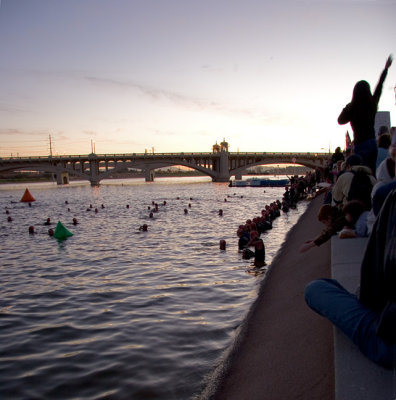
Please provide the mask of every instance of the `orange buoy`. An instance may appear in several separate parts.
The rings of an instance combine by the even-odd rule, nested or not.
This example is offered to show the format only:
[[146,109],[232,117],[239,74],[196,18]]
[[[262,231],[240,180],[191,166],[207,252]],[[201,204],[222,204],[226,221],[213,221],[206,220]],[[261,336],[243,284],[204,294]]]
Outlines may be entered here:
[[26,189],[23,196],[22,197],[20,201],[21,202],[31,202],[35,201],[35,198],[31,195],[30,191],[26,188]]
[[220,240],[220,250],[225,250],[226,248],[226,241],[224,240]]

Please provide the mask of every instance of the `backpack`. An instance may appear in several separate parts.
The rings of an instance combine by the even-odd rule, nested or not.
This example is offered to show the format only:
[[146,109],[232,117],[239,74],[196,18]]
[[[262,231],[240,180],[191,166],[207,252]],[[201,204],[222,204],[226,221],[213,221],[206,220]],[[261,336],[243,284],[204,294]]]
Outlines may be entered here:
[[362,202],[366,206],[367,210],[370,210],[372,206],[371,195],[373,185],[367,172],[360,170],[356,171],[350,171],[354,175],[352,179],[350,187],[347,198],[348,201],[354,200],[358,200]]

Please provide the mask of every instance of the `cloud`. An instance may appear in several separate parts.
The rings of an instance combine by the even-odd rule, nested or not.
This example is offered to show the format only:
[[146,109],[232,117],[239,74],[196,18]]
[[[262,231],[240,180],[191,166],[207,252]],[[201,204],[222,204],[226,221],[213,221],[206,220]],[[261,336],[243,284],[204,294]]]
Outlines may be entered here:
[[31,131],[27,132],[16,128],[3,128],[1,129],[0,130],[0,135],[3,136],[7,136],[11,135],[16,136],[47,136],[49,132],[39,131]]
[[[268,111],[256,104],[249,106],[230,103],[211,98],[205,98],[194,95],[180,93],[176,91],[126,79],[121,79],[109,77],[104,77],[90,74],[85,71],[72,70],[66,71],[27,69],[21,69],[17,70],[7,70],[7,72],[18,76],[29,75],[33,76],[36,82],[41,79],[48,80],[57,80],[74,82],[81,86],[82,81],[102,90],[131,92],[151,101],[155,103],[168,102],[180,109],[195,112],[205,112],[220,116],[243,118],[248,120],[261,121],[264,119],[273,119]],[[0,104],[0,112],[9,112],[20,113],[29,111],[6,103]],[[216,71],[210,64],[204,64],[201,68],[208,71]],[[92,136],[93,131],[85,131],[83,135]],[[0,67],[0,71],[6,70]]]
[[10,114],[19,114],[27,112],[28,110],[14,105],[9,103],[0,103],[0,113],[2,112]]
[[87,136],[92,137],[97,137],[98,135],[98,133],[93,131],[83,131],[82,133]]
[[166,90],[139,83],[128,81],[119,80],[115,79],[92,76],[85,76],[84,79],[89,82],[97,86],[102,87],[123,89],[127,89],[136,91],[143,95],[148,97],[151,99],[156,101],[165,99],[178,104],[191,105],[200,108],[204,106],[203,102],[193,97],[186,96],[169,90]]
[[85,76],[84,79],[91,83],[100,87],[116,88],[123,89],[128,89],[136,91],[143,95],[148,97],[154,101],[167,100],[176,105],[192,108],[202,111],[209,111],[219,113],[224,113],[232,115],[239,114],[247,117],[251,117],[257,112],[247,108],[242,108],[211,100],[206,100],[193,96],[189,96],[165,89],[153,87],[152,86],[133,82],[92,76]]

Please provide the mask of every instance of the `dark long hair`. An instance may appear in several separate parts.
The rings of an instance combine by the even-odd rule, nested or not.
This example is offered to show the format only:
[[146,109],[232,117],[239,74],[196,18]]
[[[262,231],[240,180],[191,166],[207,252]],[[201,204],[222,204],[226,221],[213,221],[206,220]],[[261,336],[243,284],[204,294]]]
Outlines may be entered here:
[[378,105],[375,100],[371,92],[370,86],[367,81],[362,80],[362,81],[357,82],[354,88],[353,93],[352,99],[351,103],[355,113],[357,113],[365,115],[375,113],[377,110]]

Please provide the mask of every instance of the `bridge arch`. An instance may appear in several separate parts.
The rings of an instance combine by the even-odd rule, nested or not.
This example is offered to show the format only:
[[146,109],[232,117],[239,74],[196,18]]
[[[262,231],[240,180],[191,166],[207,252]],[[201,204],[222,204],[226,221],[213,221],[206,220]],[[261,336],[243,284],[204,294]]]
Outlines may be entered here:
[[256,154],[258,153],[249,154],[242,158],[237,155],[231,154],[229,161],[229,172],[230,176],[239,176],[249,168],[256,166],[263,165],[284,164],[299,165],[314,169],[319,168],[324,169],[328,156],[327,154],[309,153],[268,153]]
[[10,166],[0,166],[0,172],[12,171],[23,170],[31,171],[46,172],[56,174],[61,174],[62,172],[66,172],[73,175],[77,176],[85,180],[89,179],[87,175],[77,170],[74,170],[69,168],[56,166],[48,164],[21,164],[19,165],[10,167]]
[[236,176],[243,175],[244,172],[248,169],[257,166],[263,165],[292,164],[297,166],[298,165],[313,169],[319,168],[323,167],[319,167],[313,163],[308,162],[290,163],[283,161],[273,161],[269,162],[260,161],[244,166],[230,170],[230,176]]
[[126,168],[130,168],[139,169],[143,171],[147,171],[148,170],[152,171],[161,168],[175,166],[182,166],[193,169],[211,177],[212,179],[215,178],[216,173],[209,169],[189,162],[177,160],[170,160],[161,162],[155,161],[142,163],[140,162],[131,161],[123,162],[119,164],[117,163],[115,167],[103,172],[104,171],[99,171],[98,177],[101,179],[105,179],[112,175],[114,172],[118,172]]

